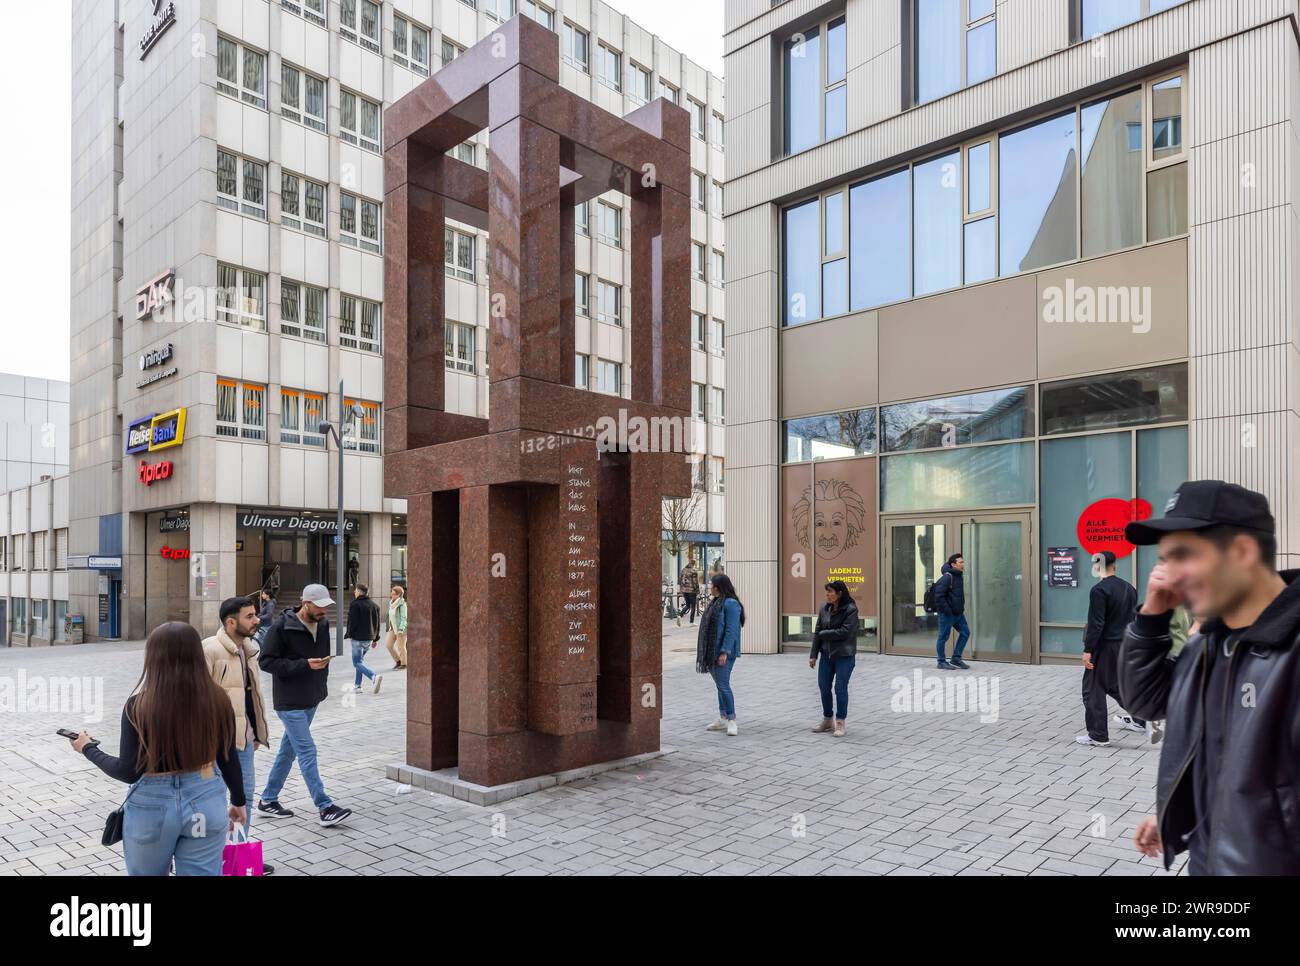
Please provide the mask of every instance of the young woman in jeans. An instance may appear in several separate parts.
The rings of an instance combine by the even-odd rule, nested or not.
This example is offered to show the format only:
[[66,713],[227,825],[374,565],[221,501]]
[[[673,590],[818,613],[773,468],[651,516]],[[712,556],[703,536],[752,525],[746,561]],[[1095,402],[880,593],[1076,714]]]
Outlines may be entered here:
[[810,667],[816,667],[820,653],[823,662],[817,674],[823,709],[823,718],[819,725],[812,730],[816,733],[832,732],[834,737],[843,737],[845,733],[848,701],[848,683],[856,662],[856,644],[859,619],[856,604],[843,581],[837,580],[825,584],[826,600],[818,616],[810,654]]
[[235,717],[229,700],[209,674],[198,632],[188,624],[172,621],[153,630],[146,643],[143,673],[122,712],[119,757],[103,753],[84,730],[71,745],[112,778],[131,785],[124,808],[123,839],[125,863],[129,876],[164,876],[174,861],[175,875],[220,875],[227,832],[246,820],[246,803],[236,739]]
[[709,586],[710,603],[701,617],[697,641],[697,672],[711,674],[718,692],[719,718],[706,727],[710,731],[725,731],[730,737],[738,734],[734,696],[730,682],[731,674],[741,649],[741,629],[744,623],[744,609],[729,578],[724,574],[716,574],[711,578]]

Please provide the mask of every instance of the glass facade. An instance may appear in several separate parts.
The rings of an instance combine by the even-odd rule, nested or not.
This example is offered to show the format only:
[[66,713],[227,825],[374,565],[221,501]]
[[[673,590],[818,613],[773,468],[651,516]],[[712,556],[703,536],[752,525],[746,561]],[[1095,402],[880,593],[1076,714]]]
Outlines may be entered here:
[[883,459],[880,484],[882,512],[942,510],[969,507],[985,507],[1031,504],[1035,501],[1034,443],[1029,442],[937,450],[920,453],[888,456]]
[[1185,363],[1116,373],[1044,384],[1041,389],[1042,434],[1047,435],[1187,420],[1189,412],[1187,370]]
[[874,454],[876,450],[876,411],[871,408],[784,421],[784,461],[798,462]]

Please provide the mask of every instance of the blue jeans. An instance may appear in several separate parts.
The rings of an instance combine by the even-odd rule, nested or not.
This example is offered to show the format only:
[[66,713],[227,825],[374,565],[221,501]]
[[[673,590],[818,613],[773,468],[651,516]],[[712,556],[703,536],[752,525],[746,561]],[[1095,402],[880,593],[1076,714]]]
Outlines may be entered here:
[[174,858],[176,876],[220,876],[228,822],[226,787],[216,771],[206,778],[196,771],[169,775],[144,775],[133,787],[125,804],[123,832],[124,856],[128,876],[166,876]]
[[318,771],[316,746],[309,730],[317,708],[305,710],[275,711],[284,729],[265,787],[261,795],[261,800],[268,803],[277,801],[293,763],[297,761],[300,772],[318,810],[326,809],[334,803],[326,793]]
[[242,773],[244,791],[246,802],[246,818],[244,824],[244,830],[247,834],[250,829],[256,790],[255,785],[255,763],[254,758],[255,740],[250,738],[246,743],[244,750],[237,752]]
[[[856,660],[854,654],[833,659],[822,656],[818,666],[818,682],[820,690],[824,718],[847,719],[848,695],[848,683],[855,666]],[[833,714],[832,695],[832,678],[834,682],[834,706],[839,712]]]
[[954,627],[958,632],[958,638],[953,654],[953,658],[960,658],[970,636],[970,629],[964,614],[954,615],[939,613],[939,630],[937,642],[937,657],[939,662],[945,661],[946,645]]
[[719,703],[719,714],[722,719],[729,720],[734,720],[736,716],[734,695],[730,683],[730,679],[734,664],[734,658],[729,657],[724,665],[719,666],[715,663],[710,669],[710,673],[713,679],[717,690]]
[[366,641],[352,640],[352,662],[355,669],[355,677],[354,686],[359,687],[362,681],[363,675],[367,678],[372,680],[375,676],[375,672],[365,665],[364,659],[371,647],[371,642]]

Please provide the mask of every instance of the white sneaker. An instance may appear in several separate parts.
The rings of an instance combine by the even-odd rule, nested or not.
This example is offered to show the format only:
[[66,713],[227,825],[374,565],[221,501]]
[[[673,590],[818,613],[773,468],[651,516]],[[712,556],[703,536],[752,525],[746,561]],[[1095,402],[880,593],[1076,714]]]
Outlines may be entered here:
[[706,728],[707,731],[722,731],[727,729],[727,722],[724,718],[719,718],[711,723]]
[[733,719],[726,722],[726,734],[729,736],[738,736],[738,729],[737,722]]
[[372,694],[378,694],[382,685],[383,679],[383,674],[376,674],[372,680]]
[[1145,729],[1148,740],[1153,745],[1159,744],[1163,737],[1163,723],[1156,721],[1148,721]]
[[1123,728],[1130,731],[1141,733],[1146,733],[1146,726],[1137,724],[1131,716],[1127,714],[1122,713],[1113,715],[1113,719]]
[[1085,734],[1077,736],[1075,740],[1078,744],[1096,747],[1109,747],[1110,741],[1103,742],[1097,741],[1091,738],[1091,736]]

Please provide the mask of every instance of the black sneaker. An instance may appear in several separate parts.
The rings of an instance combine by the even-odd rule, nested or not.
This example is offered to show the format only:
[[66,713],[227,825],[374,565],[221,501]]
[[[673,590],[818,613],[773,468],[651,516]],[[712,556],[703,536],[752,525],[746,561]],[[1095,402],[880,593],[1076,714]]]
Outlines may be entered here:
[[953,664],[946,660],[942,660],[938,662],[937,667],[940,670],[954,670],[959,669]]
[[270,818],[277,819],[289,819],[294,817],[294,812],[284,808],[277,801],[267,802],[259,800],[256,807],[256,812],[260,815]]
[[275,870],[275,866],[264,862],[262,876],[270,876],[274,874]]
[[950,664],[959,669],[965,670],[969,669],[969,665],[964,662],[961,658],[955,656],[950,659]]
[[342,808],[336,805],[332,805],[327,808],[320,811],[319,816],[319,824],[323,827],[330,827],[339,824],[348,818],[352,813],[350,809]]

